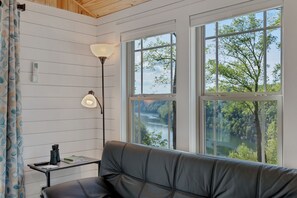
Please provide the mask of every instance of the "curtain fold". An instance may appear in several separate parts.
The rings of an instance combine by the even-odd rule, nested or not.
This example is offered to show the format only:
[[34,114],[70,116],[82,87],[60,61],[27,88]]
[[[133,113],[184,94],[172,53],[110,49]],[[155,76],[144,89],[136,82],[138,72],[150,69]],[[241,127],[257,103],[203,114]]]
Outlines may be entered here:
[[22,155],[23,155],[22,127],[21,106],[20,77],[19,49],[20,31],[20,18],[16,0],[2,0],[2,4],[0,8],[0,198],[13,198],[18,197],[22,198],[25,197],[24,182],[24,167]]

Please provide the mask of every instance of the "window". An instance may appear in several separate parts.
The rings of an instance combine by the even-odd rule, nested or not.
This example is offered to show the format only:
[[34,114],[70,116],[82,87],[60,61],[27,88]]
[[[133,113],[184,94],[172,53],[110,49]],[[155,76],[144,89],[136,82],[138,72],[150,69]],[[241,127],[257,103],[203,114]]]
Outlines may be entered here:
[[128,44],[128,54],[130,54],[130,62],[128,59],[130,85],[129,102],[129,114],[130,122],[129,131],[131,132],[130,139],[132,142],[154,146],[175,149],[176,147],[176,104],[175,100],[176,86],[176,37],[175,33],[169,33],[167,34],[159,35],[136,40]]
[[281,125],[282,84],[281,73],[282,69],[281,60],[282,49],[281,42],[281,17],[282,13],[281,8],[277,8],[249,14],[208,24],[197,29],[199,40],[203,42],[202,55],[203,81],[201,99],[201,122],[202,140],[201,142],[204,153],[209,154],[229,157],[262,162],[273,164],[278,164],[280,156],[279,156]]

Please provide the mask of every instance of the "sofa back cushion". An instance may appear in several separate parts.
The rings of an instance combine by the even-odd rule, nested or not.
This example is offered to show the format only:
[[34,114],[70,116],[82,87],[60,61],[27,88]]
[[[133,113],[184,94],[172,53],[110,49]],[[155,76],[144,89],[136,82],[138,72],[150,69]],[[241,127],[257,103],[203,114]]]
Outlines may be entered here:
[[189,198],[215,197],[220,198],[239,197],[243,198],[258,197],[297,197],[297,171],[278,167],[269,166],[258,163],[254,163],[242,161],[191,154],[183,152],[153,148],[145,146],[113,141],[107,143],[104,149],[102,157],[100,173],[114,188],[118,193],[124,197],[131,198],[137,197],[146,198],[158,197]]

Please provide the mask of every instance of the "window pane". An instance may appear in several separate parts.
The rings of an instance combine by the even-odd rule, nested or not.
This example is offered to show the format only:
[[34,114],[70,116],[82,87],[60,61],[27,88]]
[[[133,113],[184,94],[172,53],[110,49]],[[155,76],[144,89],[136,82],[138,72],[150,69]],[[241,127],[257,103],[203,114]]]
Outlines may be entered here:
[[[277,164],[277,101],[221,101],[204,101],[204,114],[205,152],[208,154],[254,161],[261,161],[272,164]],[[265,147],[261,149],[261,143],[264,136]],[[262,149],[264,150],[264,157],[263,154]]]
[[265,141],[264,139],[265,145],[265,162],[271,164],[278,164],[278,129],[277,114],[280,112],[277,112],[277,101],[269,101],[265,102],[262,102],[262,106],[264,113],[261,113],[265,115],[261,118],[262,128],[265,134]]
[[174,33],[172,33],[172,44],[175,44],[176,42],[176,34]]
[[264,57],[263,32],[259,30],[259,32],[240,34],[232,36],[228,36],[219,38],[219,63],[218,72],[219,76],[218,78],[219,92],[260,92],[264,91],[264,70],[263,61]]
[[275,8],[277,9],[268,10],[267,13],[267,26],[269,27],[276,26],[280,26],[281,24],[281,8]]
[[148,48],[155,47],[159,46],[170,45],[171,41],[170,34],[165,34],[163,35],[162,35],[150,37],[143,39],[143,48]]
[[145,50],[143,53],[143,93],[146,94],[167,94],[171,93],[171,47],[165,47],[161,48],[158,48],[149,50]]
[[139,101],[132,101],[132,118],[131,122],[132,128],[132,142],[140,142],[141,140],[141,135],[143,132],[143,127],[140,123],[139,109]]
[[172,62],[172,83],[171,81],[172,85],[172,93],[174,93],[175,95],[176,91],[176,76],[177,78],[176,73],[176,46],[174,46],[176,45],[172,46],[172,53],[173,57]]
[[281,30],[282,29],[278,28],[276,29],[267,31],[267,82],[267,91],[270,92],[275,92],[280,91],[281,87]]
[[134,46],[135,50],[137,50],[141,49],[141,39],[137,40],[134,41]]
[[176,118],[175,113],[175,102],[170,101],[156,100],[142,100],[138,101],[132,101],[133,111],[132,120],[133,128],[133,134],[132,140],[133,142],[153,146],[169,148],[175,148],[175,122]]
[[216,35],[216,23],[213,23],[205,25],[205,37],[211,37]]
[[141,52],[135,52],[134,55],[134,94],[141,94]]
[[205,76],[205,92],[211,93],[212,92],[216,92],[216,40],[214,39],[207,39],[209,40],[205,40]]
[[218,22],[218,31],[219,35],[222,35],[232,33],[245,31],[249,30],[253,30],[261,28],[263,28],[264,24],[263,23],[263,12],[258,12],[260,13],[253,13],[246,15],[237,17],[230,19],[223,20]]

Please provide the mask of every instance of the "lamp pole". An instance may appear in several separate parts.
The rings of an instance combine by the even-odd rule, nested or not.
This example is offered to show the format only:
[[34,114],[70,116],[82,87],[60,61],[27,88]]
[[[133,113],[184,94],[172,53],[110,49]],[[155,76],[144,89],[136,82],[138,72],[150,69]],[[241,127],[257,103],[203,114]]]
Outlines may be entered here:
[[89,46],[91,50],[94,55],[99,58],[100,61],[102,66],[102,113],[102,118],[103,122],[102,126],[103,134],[103,147],[105,147],[105,112],[104,93],[104,64],[107,58],[111,56],[114,50],[114,46],[111,44],[93,44]]
[[102,126],[103,134],[103,147],[105,147],[105,110],[104,95],[104,64],[107,57],[98,57],[101,63],[102,67],[102,75],[101,73],[102,77],[101,76],[102,80],[102,116],[103,122]]

